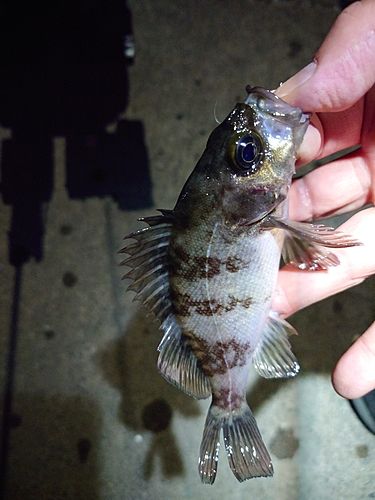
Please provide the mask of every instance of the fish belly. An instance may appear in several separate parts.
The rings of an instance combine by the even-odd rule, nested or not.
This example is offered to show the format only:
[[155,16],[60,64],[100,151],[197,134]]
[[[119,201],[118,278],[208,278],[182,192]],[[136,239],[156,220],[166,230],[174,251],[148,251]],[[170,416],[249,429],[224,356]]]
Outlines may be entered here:
[[240,234],[235,237],[216,225],[206,245],[203,236],[187,239],[180,235],[173,238],[171,247],[172,271],[170,278],[171,294],[177,320],[183,334],[187,339],[206,376],[210,379],[214,400],[217,406],[234,408],[241,404],[243,400],[251,357],[261,337],[269,312],[276,281],[280,257],[280,249],[272,233],[268,231],[258,232],[254,229],[246,234]]

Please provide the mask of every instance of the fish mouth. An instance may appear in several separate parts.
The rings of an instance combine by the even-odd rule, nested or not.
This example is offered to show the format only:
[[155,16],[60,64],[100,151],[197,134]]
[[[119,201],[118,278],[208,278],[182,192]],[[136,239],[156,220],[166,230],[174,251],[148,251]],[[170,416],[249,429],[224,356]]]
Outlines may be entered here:
[[[261,221],[271,214],[281,203],[285,201],[288,195],[289,190],[289,186],[283,183],[283,184],[275,186],[254,186],[249,190],[249,194],[252,195],[259,196],[259,211],[257,215],[251,219],[247,219],[240,222],[238,226],[249,226],[257,223]],[[265,199],[261,200],[264,195]]]
[[271,214],[279,204],[280,203],[277,203],[270,207],[269,208],[269,209],[262,212],[256,217],[250,220],[246,219],[243,219],[239,221],[238,226],[241,227],[246,226],[250,226],[259,223]]
[[292,127],[297,127],[302,125],[309,121],[311,113],[304,113],[300,108],[292,106],[272,92],[261,87],[252,87],[251,85],[247,85],[246,90],[248,94],[245,104],[251,105],[256,103],[258,109],[274,117],[274,118],[287,121]]
[[280,184],[264,186],[253,186],[249,189],[249,193],[257,195],[258,194],[262,194],[273,193],[275,198],[275,200],[277,200],[281,197],[281,201],[285,200],[287,196],[289,191],[289,187],[288,185],[284,183],[280,183]]
[[249,193],[254,194],[261,194],[265,193],[274,192],[276,197],[277,196],[280,194],[272,187],[266,186],[254,186],[249,189]]

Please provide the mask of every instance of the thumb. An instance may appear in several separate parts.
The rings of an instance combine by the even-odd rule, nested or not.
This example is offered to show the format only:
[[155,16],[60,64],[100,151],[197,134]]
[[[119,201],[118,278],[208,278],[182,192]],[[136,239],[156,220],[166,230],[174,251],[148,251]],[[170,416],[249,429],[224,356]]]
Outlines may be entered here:
[[293,105],[298,106],[305,111],[316,112],[342,111],[349,108],[361,98],[373,85],[375,81],[375,2],[371,0],[364,0],[353,3],[340,14],[316,55],[314,61],[308,65],[286,82],[276,91],[277,95],[283,98]]

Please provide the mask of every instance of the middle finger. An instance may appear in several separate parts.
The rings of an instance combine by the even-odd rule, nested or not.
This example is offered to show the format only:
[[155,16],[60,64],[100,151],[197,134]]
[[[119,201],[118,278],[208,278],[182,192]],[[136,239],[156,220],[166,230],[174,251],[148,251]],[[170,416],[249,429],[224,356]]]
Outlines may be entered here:
[[361,149],[358,150],[342,158],[317,168],[306,175],[296,180],[292,184],[290,194],[290,218],[301,221],[311,220],[347,212],[361,207],[371,201],[371,177],[368,166],[361,153]]

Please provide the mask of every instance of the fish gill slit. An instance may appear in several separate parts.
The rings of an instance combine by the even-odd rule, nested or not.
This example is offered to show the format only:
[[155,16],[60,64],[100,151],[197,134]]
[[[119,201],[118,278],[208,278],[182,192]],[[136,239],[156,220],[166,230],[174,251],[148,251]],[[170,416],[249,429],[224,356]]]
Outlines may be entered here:
[[[211,250],[214,238],[215,238],[216,233],[219,222],[216,222],[211,235],[209,243],[207,247],[206,253],[206,257],[205,272],[206,270],[205,284],[208,301],[216,329],[217,333],[221,343],[223,343],[223,339],[222,337],[220,328],[217,319],[217,315],[212,305],[210,290],[210,285],[211,281],[208,277],[209,271],[209,259],[211,255]],[[229,365],[224,352],[223,357],[226,366],[229,372]],[[229,375],[229,394],[231,394],[232,385],[231,381],[231,377]]]

